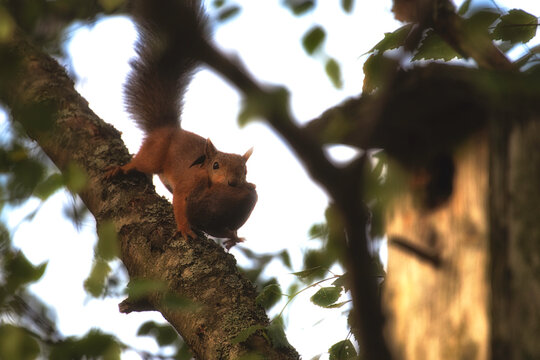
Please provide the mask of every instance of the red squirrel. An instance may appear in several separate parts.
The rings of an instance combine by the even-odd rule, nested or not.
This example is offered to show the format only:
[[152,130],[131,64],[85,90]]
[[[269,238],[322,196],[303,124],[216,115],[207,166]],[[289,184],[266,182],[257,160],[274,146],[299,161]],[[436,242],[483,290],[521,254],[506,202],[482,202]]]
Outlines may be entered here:
[[202,52],[202,41],[206,40],[208,32],[208,21],[199,0],[136,0],[130,2],[131,11],[140,35],[135,47],[138,57],[131,62],[132,70],[125,85],[125,100],[127,110],[146,135],[138,152],[129,163],[122,166],[110,166],[104,177],[110,178],[121,173],[127,173],[134,170],[149,174],[158,174],[161,180],[173,195],[173,208],[178,231],[184,236],[196,237],[194,230],[201,230],[212,236],[230,238],[224,245],[228,248],[243,240],[237,236],[236,231],[247,220],[257,200],[255,185],[246,182],[246,163],[252,152],[252,148],[242,155],[219,152],[211,141],[181,128],[180,119],[183,95]]

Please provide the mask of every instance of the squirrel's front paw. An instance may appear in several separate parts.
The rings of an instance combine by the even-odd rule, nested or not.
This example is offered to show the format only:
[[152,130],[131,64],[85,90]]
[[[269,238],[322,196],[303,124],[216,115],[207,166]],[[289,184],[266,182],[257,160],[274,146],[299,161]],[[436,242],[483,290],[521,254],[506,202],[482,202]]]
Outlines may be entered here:
[[179,224],[176,233],[177,234],[179,234],[186,239],[189,237],[193,239],[196,239],[197,237],[196,233],[193,231],[189,225],[182,225],[181,227]]

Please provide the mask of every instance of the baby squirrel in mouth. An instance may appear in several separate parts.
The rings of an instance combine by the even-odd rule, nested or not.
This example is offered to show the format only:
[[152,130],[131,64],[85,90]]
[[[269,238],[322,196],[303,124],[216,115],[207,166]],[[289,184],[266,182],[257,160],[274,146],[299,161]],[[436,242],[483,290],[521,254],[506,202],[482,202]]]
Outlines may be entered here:
[[183,129],[180,124],[184,93],[208,43],[208,19],[199,0],[174,0],[158,1],[136,0],[130,2],[130,12],[137,26],[139,38],[136,44],[137,57],[131,62],[132,70],[124,87],[126,108],[138,126],[145,134],[143,142],[138,152],[129,163],[122,166],[111,166],[106,169],[105,178],[109,178],[135,170],[147,174],[158,174],[161,180],[173,195],[173,208],[178,231],[184,236],[196,237],[194,230],[200,230],[212,236],[230,239],[224,243],[227,249],[242,241],[237,235],[237,231],[248,219],[257,201],[256,186],[246,181],[246,162],[252,154],[252,148],[242,155],[226,153],[217,150],[210,140]]

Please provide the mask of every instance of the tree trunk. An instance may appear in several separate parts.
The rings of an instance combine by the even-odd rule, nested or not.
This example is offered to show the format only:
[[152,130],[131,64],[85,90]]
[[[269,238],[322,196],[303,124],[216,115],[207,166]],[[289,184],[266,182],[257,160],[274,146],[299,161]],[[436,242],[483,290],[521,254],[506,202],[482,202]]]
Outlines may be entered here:
[[[141,308],[158,310],[182,336],[198,359],[232,359],[251,352],[264,354],[268,359],[297,359],[298,355],[292,347],[282,345],[287,342],[280,338],[279,346],[273,346],[263,331],[270,324],[263,308],[254,302],[257,294],[253,285],[237,271],[235,258],[209,239],[186,240],[175,235],[176,227],[170,203],[157,195],[147,177],[134,175],[107,181],[102,178],[106,166],[128,162],[129,155],[116,130],[101,120],[89,109],[86,101],[74,90],[72,81],[66,75],[64,70],[57,62],[28,43],[21,34],[16,34],[11,42],[0,44],[0,52],[13,60],[13,68],[0,72],[0,101],[7,104],[14,119],[22,124],[30,137],[34,139],[61,171],[74,163],[87,174],[87,184],[80,196],[99,224],[111,220],[118,231],[122,260],[132,279],[147,279],[167,284],[167,293],[149,294]],[[189,301],[195,307],[179,308],[167,306],[162,300],[168,293]],[[260,329],[243,342],[234,341],[237,334],[251,327]]]
[[398,359],[485,359],[488,352],[488,306],[489,286],[486,282],[487,254],[487,216],[485,211],[487,202],[488,165],[487,140],[484,135],[478,135],[456,152],[454,158],[455,166],[453,194],[447,203],[431,211],[422,208],[411,192],[396,200],[388,220],[387,231],[389,242],[389,261],[384,295],[389,315],[388,335],[394,345],[394,352]]
[[412,191],[397,198],[387,217],[387,231],[389,242],[388,274],[385,284],[384,298],[388,319],[387,333],[397,359],[527,359],[540,358],[540,345],[537,340],[540,330],[540,122],[536,119],[525,122],[511,121],[498,115],[485,134],[474,136],[454,153],[455,169],[452,195],[446,203],[432,210],[424,209]]
[[540,118],[532,117],[529,121],[509,127],[509,118],[499,122],[493,132],[492,141],[493,145],[491,183],[491,220],[493,232],[491,238],[491,277],[492,295],[491,344],[493,359],[533,359],[540,358],[540,344],[537,339],[540,332]]

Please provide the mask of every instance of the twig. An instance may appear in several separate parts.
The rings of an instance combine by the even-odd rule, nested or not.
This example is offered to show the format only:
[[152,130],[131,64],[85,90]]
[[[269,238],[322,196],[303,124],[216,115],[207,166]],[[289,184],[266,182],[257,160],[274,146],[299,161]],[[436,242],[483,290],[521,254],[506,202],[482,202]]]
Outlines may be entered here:
[[427,249],[423,249],[404,238],[398,237],[393,237],[389,239],[389,243],[406,252],[415,256],[420,260],[428,263],[436,268],[440,268],[442,266],[443,262],[439,254],[431,252]]

